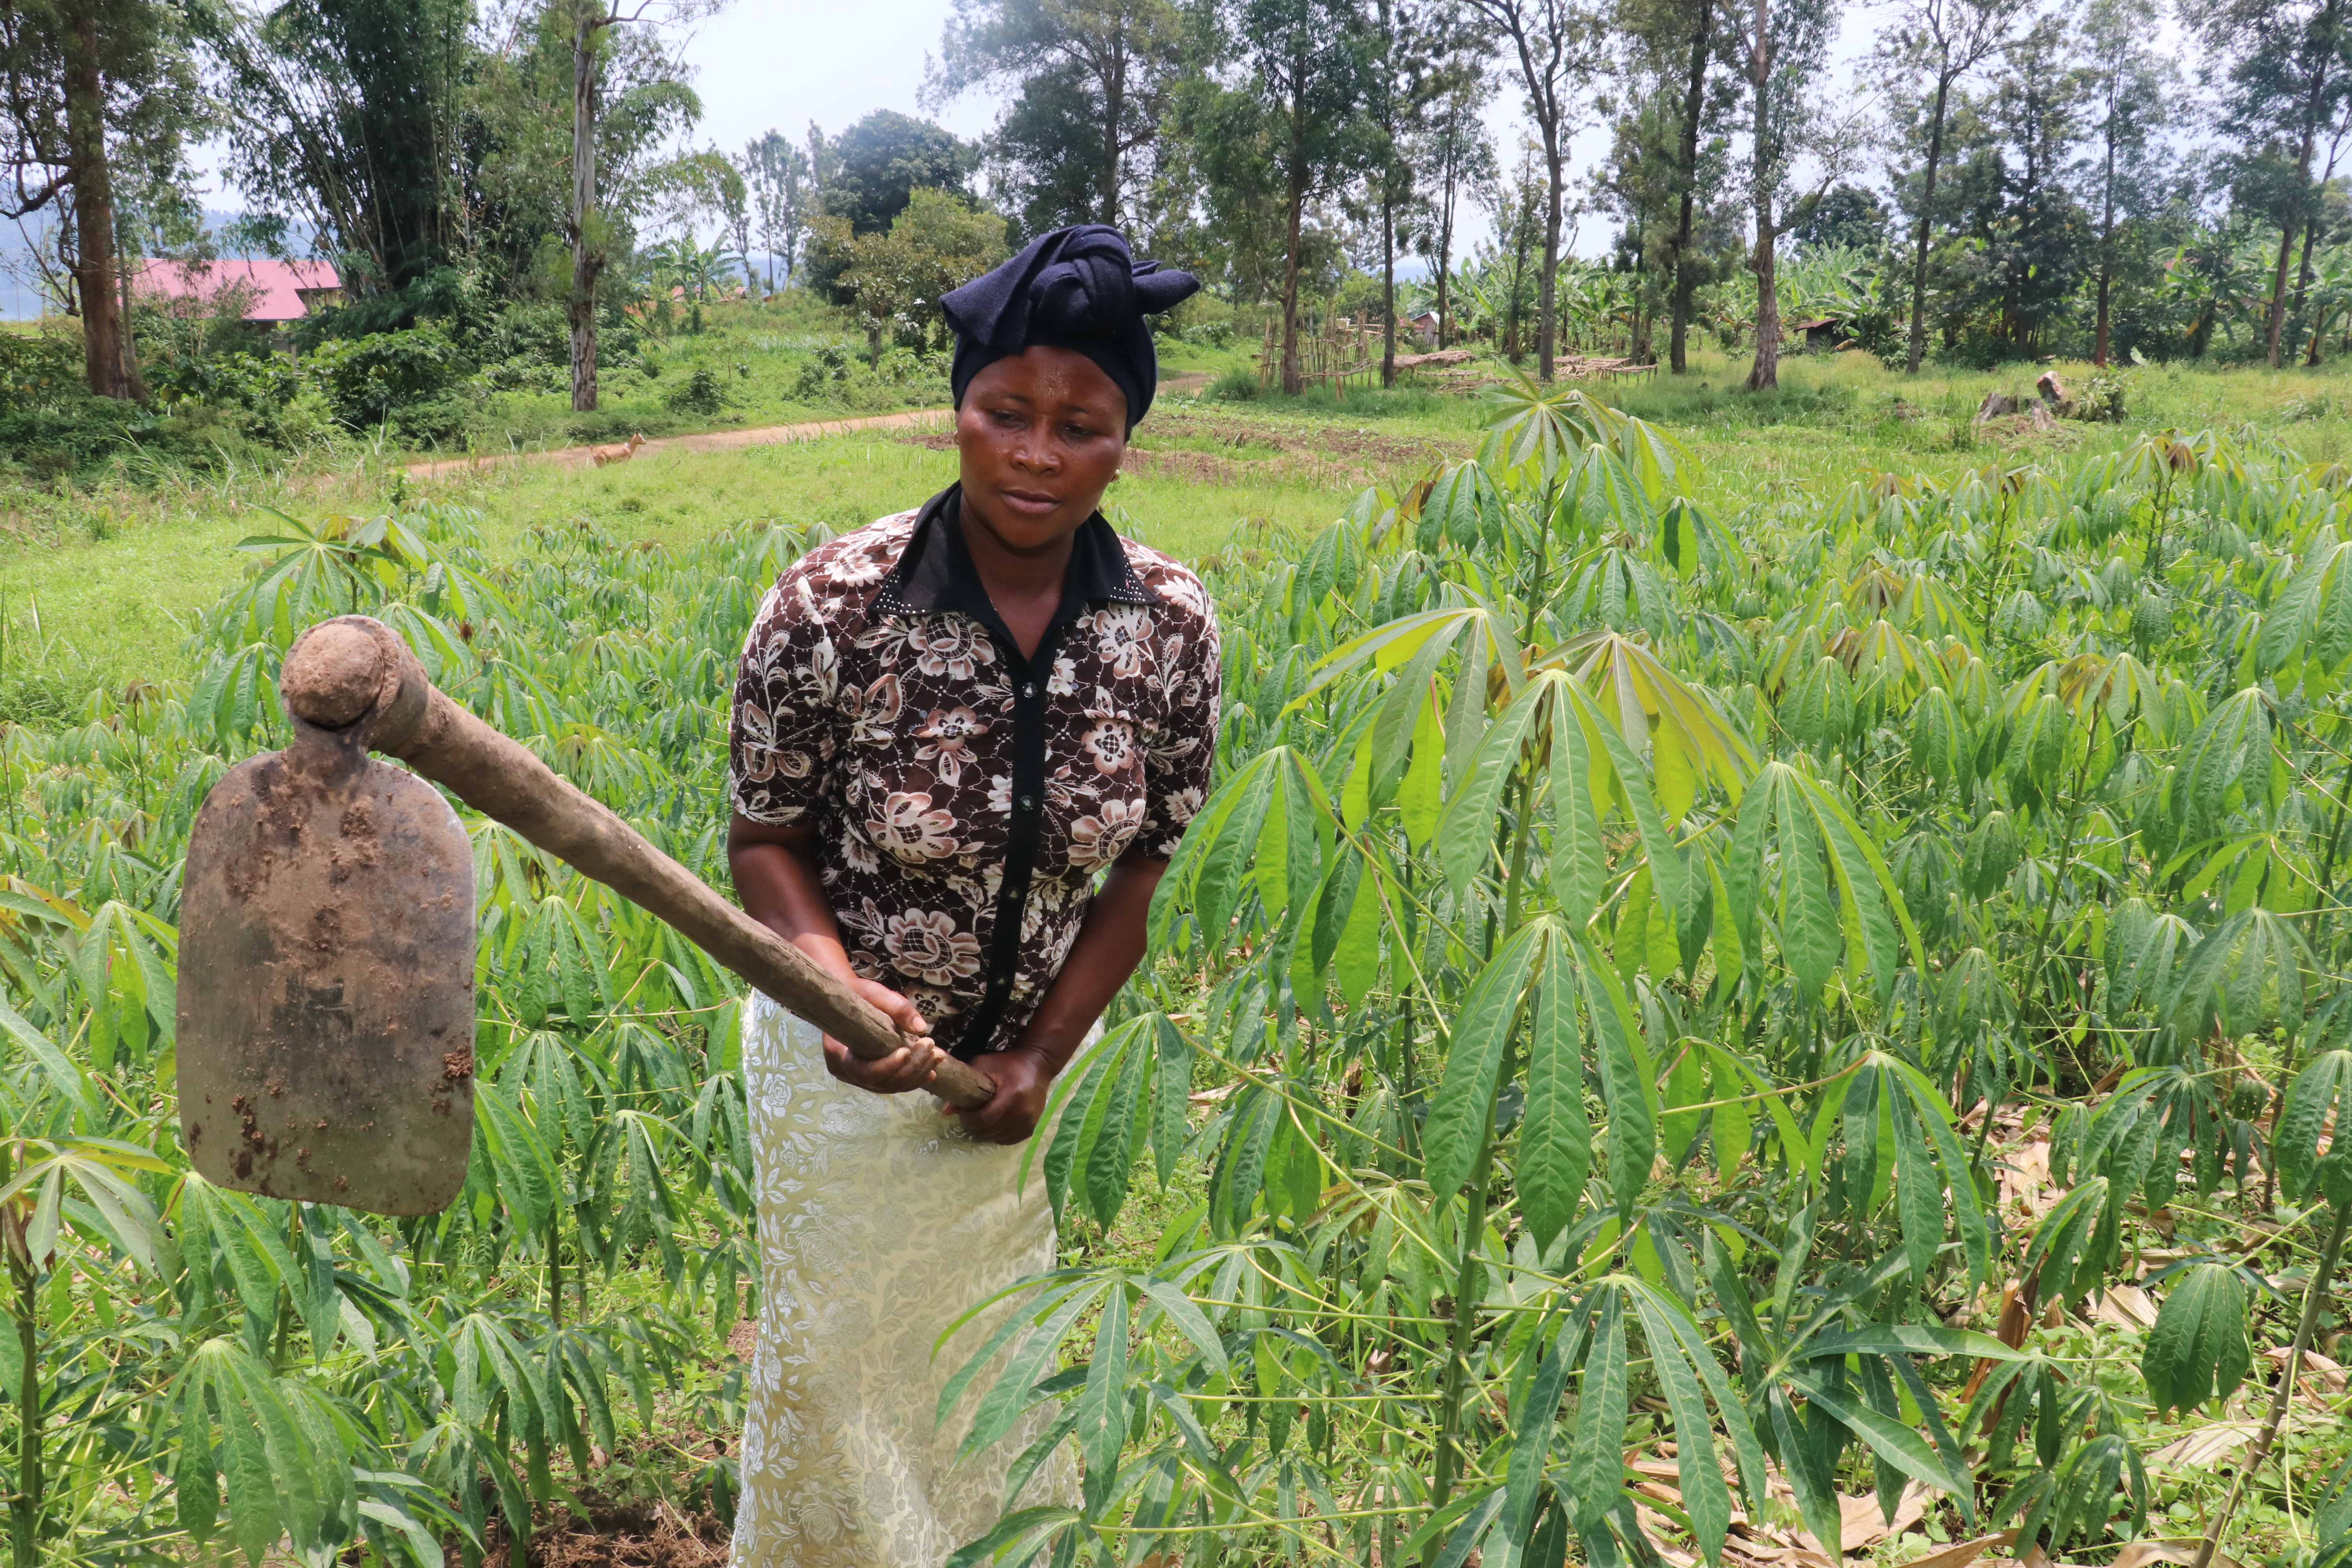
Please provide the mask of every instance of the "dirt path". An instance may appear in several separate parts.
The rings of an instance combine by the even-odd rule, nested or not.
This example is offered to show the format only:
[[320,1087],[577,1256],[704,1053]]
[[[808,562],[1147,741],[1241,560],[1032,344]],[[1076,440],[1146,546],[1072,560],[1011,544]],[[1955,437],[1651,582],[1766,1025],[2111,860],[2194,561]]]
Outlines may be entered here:
[[[856,418],[709,432],[646,441],[639,450],[640,454],[673,450],[700,453],[817,439],[870,430],[940,426],[951,421],[953,409],[935,408]],[[503,467],[540,464],[583,468],[593,463],[593,447],[583,445],[548,450],[482,455],[406,466],[405,474],[415,480],[465,474],[484,474]],[[1206,373],[1192,373],[1164,379],[1158,392],[1191,396],[1212,380]]]
[[[667,450],[707,452],[809,440],[864,431],[939,425],[950,419],[951,409],[929,409],[856,418],[709,432],[646,441],[639,449],[640,455]],[[536,463],[581,468],[593,463],[591,446],[575,446],[550,450],[484,455],[412,465],[404,469],[410,479],[420,479],[489,472],[501,468]]]

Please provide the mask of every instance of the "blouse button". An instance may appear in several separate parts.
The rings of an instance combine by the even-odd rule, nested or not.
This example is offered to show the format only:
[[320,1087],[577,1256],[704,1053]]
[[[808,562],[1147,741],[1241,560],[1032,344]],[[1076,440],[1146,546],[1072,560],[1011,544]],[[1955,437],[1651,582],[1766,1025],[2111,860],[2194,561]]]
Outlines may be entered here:
[[1036,803],[1035,796],[1025,794],[1019,797],[1019,805],[1021,809],[1024,811],[1034,810]]
[[1034,682],[1024,683],[1021,689],[1021,697],[1025,700],[1034,698],[1035,691]]

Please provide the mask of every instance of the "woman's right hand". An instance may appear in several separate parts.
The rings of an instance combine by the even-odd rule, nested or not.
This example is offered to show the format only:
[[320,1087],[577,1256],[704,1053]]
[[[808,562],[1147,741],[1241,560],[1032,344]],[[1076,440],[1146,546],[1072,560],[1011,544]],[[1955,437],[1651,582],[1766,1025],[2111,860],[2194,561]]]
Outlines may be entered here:
[[852,975],[841,976],[850,988],[884,1013],[899,1033],[910,1040],[887,1056],[870,1061],[859,1058],[845,1044],[827,1035],[823,1041],[826,1068],[835,1079],[877,1094],[897,1094],[931,1087],[942,1053],[929,1036],[929,1026],[909,998],[878,983]]
[[941,1056],[928,1024],[910,999],[887,986],[856,975],[840,936],[838,924],[824,891],[816,857],[816,829],[811,822],[782,826],[754,823],[737,813],[731,817],[728,847],[730,864],[739,896],[748,912],[882,1012],[908,1042],[884,1058],[870,1062],[860,1059],[840,1040],[826,1036],[823,1043],[826,1068],[835,1079],[877,1094],[895,1094],[930,1087]]

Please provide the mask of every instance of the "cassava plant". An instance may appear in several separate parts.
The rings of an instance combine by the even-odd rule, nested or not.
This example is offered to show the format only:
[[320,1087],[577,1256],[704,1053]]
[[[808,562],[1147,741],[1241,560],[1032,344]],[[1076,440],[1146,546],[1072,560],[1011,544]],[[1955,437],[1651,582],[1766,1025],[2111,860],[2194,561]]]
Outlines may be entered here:
[[[1837,495],[1712,514],[1692,499],[1693,459],[1664,433],[1572,392],[1524,384],[1506,393],[1481,451],[1299,542],[1240,537],[1211,564],[1226,643],[1220,776],[1161,886],[1152,919],[1163,961],[1097,1052],[1064,1077],[1043,1170],[1063,1215],[1111,1227],[1147,1145],[1162,1185],[1197,1161],[1201,1192],[1144,1257],[1077,1263],[1036,1282],[941,1402],[979,1447],[1043,1400],[1060,1418],[1015,1468],[1004,1521],[957,1561],[1291,1561],[1613,1564],[1692,1552],[1714,1564],[1801,1528],[1834,1561],[1857,1494],[2059,1556],[2142,1530],[2156,1489],[2143,1458],[2160,1412],[2232,1394],[2262,1316],[2224,1243],[2278,1171],[2291,1203],[2310,1189],[2321,1088],[2295,1090],[2273,1143],[2269,1100],[2307,1034],[2335,1028],[2343,752],[2335,679],[2352,653],[2352,597],[2338,599],[2344,481],[2244,437],[2170,436],[2066,468],[1997,466],[1950,483],[1872,476]],[[2156,1232],[2204,1238],[2146,1279],[2167,1295],[2136,1388],[2085,1375],[2069,1335]],[[1084,1464],[1076,1504],[1022,1495],[1048,1452],[1068,1443]],[[2273,1243],[2294,1247],[2320,1215],[2282,1215]]]
[[287,516],[245,545],[254,569],[198,633],[198,675],[184,686],[96,692],[70,725],[0,732],[6,876],[0,879],[0,1248],[6,1259],[0,1399],[11,1548],[16,1565],[186,1560],[193,1545],[262,1561],[442,1564],[448,1548],[478,1562],[495,1513],[516,1542],[592,1475],[594,1451],[650,1447],[680,1490],[730,1507],[732,1458],[673,1438],[679,1426],[724,1431],[733,1398],[725,1383],[682,1399],[677,1381],[756,1302],[747,1129],[734,1065],[736,1004],[719,972],[667,929],[490,824],[474,822],[480,939],[477,1142],[465,1192],[446,1214],[404,1222],[222,1192],[188,1172],[172,1099],[177,867],[197,805],[231,761],[284,738],[273,679],[294,633],[320,617],[361,609],[401,628],[436,679],[692,864],[714,869],[718,826],[699,771],[723,729],[725,676],[764,580],[805,541],[761,526],[680,554],[627,550],[577,526],[542,531],[517,562],[492,566],[464,511],[432,508],[307,523]]

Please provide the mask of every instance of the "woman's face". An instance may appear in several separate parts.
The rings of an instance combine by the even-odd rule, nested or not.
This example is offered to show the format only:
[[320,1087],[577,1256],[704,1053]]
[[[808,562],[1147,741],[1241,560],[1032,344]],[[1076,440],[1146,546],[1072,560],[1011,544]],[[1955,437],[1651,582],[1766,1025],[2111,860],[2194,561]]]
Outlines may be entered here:
[[1095,512],[1126,451],[1126,399],[1107,374],[1083,354],[1066,349],[1037,346],[987,364],[969,384],[958,416],[957,436],[964,503],[1003,545],[1019,552],[1046,548],[1071,535]]

